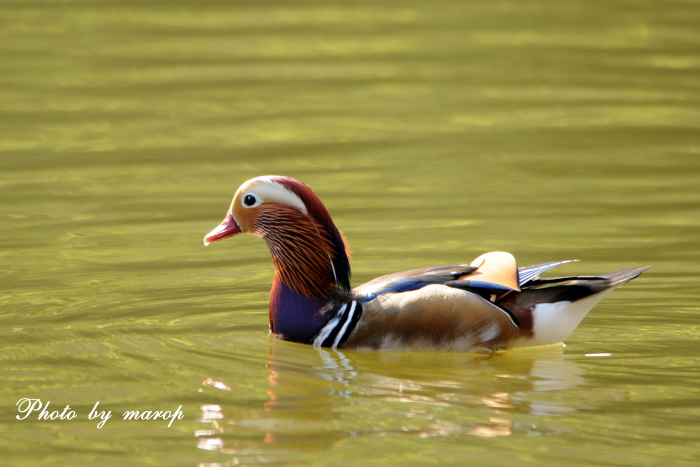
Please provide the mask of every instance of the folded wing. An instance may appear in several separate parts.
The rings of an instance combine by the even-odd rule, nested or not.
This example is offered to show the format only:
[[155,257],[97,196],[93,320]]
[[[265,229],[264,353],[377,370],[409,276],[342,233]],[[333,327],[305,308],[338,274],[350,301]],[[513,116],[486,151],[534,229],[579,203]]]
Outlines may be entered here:
[[498,294],[508,291],[520,291],[518,271],[514,257],[510,253],[500,252],[491,252],[480,256],[469,265],[446,266],[412,270],[381,276],[352,290],[364,302],[370,301],[380,295],[388,293],[399,293],[417,290],[429,285],[440,284],[455,288],[466,290],[474,289],[487,295],[492,292]]

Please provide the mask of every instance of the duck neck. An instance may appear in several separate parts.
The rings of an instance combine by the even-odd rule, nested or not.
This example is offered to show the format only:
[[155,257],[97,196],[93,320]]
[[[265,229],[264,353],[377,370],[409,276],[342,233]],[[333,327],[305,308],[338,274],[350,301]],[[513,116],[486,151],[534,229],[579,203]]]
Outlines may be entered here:
[[310,343],[318,333],[332,317],[332,313],[320,313],[331,302],[331,298],[310,298],[301,293],[295,291],[282,281],[279,274],[275,274],[270,299],[270,331],[281,339],[304,343]]

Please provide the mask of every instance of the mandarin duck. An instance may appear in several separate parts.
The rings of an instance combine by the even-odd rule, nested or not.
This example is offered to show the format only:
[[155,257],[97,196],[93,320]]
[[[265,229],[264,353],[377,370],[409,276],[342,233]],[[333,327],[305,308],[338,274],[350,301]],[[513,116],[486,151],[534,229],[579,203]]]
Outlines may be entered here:
[[539,278],[540,273],[571,261],[560,261],[519,268],[510,253],[492,252],[481,255],[469,264],[423,268],[385,275],[352,289],[349,246],[321,200],[311,188],[299,180],[281,176],[262,176],[247,181],[238,189],[223,222],[203,238],[205,245],[242,233],[250,233],[263,239],[269,248],[275,271],[269,306],[269,330],[280,339],[335,349],[491,351],[508,348],[559,343],[573,331],[592,307],[614,288],[637,277],[648,268],[630,268],[595,276],[578,276]]

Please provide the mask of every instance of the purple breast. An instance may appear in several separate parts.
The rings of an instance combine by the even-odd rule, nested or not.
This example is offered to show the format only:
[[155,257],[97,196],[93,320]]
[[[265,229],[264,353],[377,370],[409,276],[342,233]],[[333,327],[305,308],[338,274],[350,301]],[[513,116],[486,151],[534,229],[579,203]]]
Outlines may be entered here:
[[309,298],[290,289],[287,285],[276,278],[273,284],[270,300],[270,329],[279,338],[295,342],[310,343],[320,330],[329,321],[331,313],[323,315],[319,312],[328,304],[328,298]]

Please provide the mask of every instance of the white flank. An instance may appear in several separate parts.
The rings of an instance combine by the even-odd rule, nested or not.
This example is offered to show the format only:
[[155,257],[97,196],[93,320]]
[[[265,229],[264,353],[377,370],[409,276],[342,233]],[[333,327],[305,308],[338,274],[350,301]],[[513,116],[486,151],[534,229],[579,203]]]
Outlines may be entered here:
[[533,337],[522,339],[515,343],[513,347],[544,345],[559,343],[573,332],[585,316],[601,299],[616,287],[612,287],[580,300],[572,302],[566,301],[551,303],[543,303],[536,305],[533,309]]

